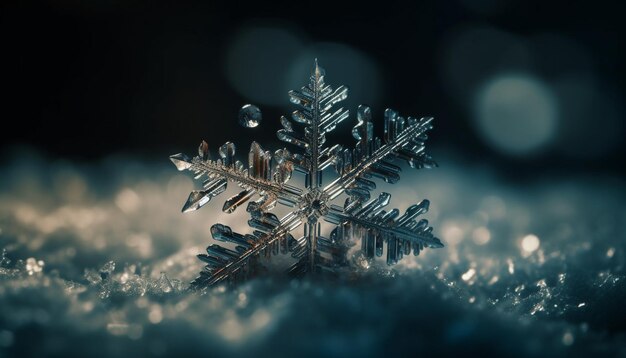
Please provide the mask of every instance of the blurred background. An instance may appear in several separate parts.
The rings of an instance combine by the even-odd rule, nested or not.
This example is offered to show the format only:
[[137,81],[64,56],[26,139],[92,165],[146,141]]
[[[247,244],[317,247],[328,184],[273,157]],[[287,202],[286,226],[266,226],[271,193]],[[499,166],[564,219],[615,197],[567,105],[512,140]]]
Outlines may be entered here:
[[[329,356],[432,355],[453,357],[470,354],[485,356],[626,356],[626,275],[623,268],[626,260],[625,112],[626,34],[622,10],[618,2],[465,0],[368,3],[308,2],[262,2],[66,0],[8,1],[0,5],[1,70],[0,213],[0,336],[0,356],[268,356]],[[243,160],[253,139],[269,150],[285,146],[276,139],[280,116],[293,111],[286,92],[306,84],[315,57],[326,70],[326,82],[334,87],[344,84],[351,89],[346,105],[353,114],[360,103],[373,107],[375,133],[382,134],[382,113],[389,107],[406,116],[435,116],[426,149],[441,166],[424,172],[404,168],[399,184],[378,186],[392,194],[392,205],[403,209],[424,198],[431,199],[431,211],[425,215],[447,247],[404,260],[394,268],[353,258],[358,275],[339,282],[285,281],[271,277],[195,294],[184,290],[203,265],[194,257],[210,243],[209,226],[218,221],[248,233],[245,213],[223,214],[220,197],[198,213],[179,213],[189,191],[201,185],[173,168],[167,156],[181,151],[192,155],[203,138],[214,153],[225,141],[234,141]],[[256,128],[242,128],[237,117],[244,103],[260,107],[263,121]],[[353,144],[353,115],[329,135],[329,143]]]
[[[17,146],[30,146],[50,156],[86,161],[121,153],[156,159],[191,146],[203,136],[215,147],[228,139],[247,144],[252,137],[270,145],[280,116],[289,109],[286,92],[303,84],[316,56],[328,71],[330,84],[347,84],[351,89],[349,106],[368,103],[379,117],[388,106],[414,116],[435,115],[437,142],[430,144],[473,163],[489,163],[494,169],[520,177],[536,176],[540,172],[565,171],[623,173],[625,48],[620,44],[625,32],[618,6],[610,2],[595,4],[579,1],[522,1],[460,0],[440,2],[388,2],[377,6],[319,1],[304,8],[298,1],[269,5],[263,2],[230,3],[186,1],[174,4],[168,1],[71,1],[4,2],[1,17],[3,52],[3,118],[12,123],[14,130],[3,130],[2,153]],[[265,120],[261,131],[237,131],[236,114],[245,102],[261,107]]]

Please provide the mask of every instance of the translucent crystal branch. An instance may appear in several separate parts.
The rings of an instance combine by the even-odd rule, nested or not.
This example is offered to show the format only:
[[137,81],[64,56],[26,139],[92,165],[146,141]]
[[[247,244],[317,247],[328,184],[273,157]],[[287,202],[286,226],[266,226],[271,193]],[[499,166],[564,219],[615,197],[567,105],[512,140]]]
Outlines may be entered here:
[[366,257],[383,256],[383,244],[387,242],[387,263],[390,265],[394,264],[405,255],[410,255],[411,249],[416,257],[425,247],[434,248],[444,247],[441,241],[432,235],[432,227],[428,227],[428,221],[424,219],[417,221],[416,218],[420,215],[427,212],[429,205],[429,201],[425,200],[408,208],[401,217],[398,209],[393,209],[387,212],[383,208],[389,204],[391,195],[384,192],[378,197],[363,205],[356,202],[347,202],[343,208],[335,205],[331,206],[330,213],[324,217],[327,221],[337,225],[348,226],[352,228],[352,235],[357,235],[361,237],[362,249]]
[[199,254],[198,257],[207,264],[199,276],[192,282],[192,286],[209,286],[225,280],[232,280],[249,276],[254,268],[251,269],[249,260],[261,255],[267,256],[281,252],[285,255],[289,250],[289,245],[293,238],[289,233],[303,223],[297,213],[290,213],[279,221],[275,215],[266,213],[258,217],[253,217],[249,222],[250,226],[257,229],[252,234],[244,235],[233,232],[230,227],[220,224],[216,224],[211,227],[211,232],[214,239],[218,241],[234,243],[236,246],[234,251],[214,244],[207,247],[207,254]]
[[337,167],[340,177],[323,189],[332,200],[348,189],[350,195],[362,201],[368,200],[370,191],[375,188],[375,183],[368,179],[373,176],[379,178],[389,183],[395,183],[399,180],[401,168],[391,162],[396,158],[405,159],[412,168],[432,167],[437,165],[424,151],[425,147],[424,142],[428,137],[424,133],[432,128],[432,117],[422,118],[418,120],[410,117],[406,120],[391,109],[385,110],[385,144],[381,142],[379,138],[373,138],[373,126],[371,122],[371,112],[369,107],[359,106],[357,116],[359,123],[353,128],[353,135],[358,141],[356,148],[341,150],[337,163]]

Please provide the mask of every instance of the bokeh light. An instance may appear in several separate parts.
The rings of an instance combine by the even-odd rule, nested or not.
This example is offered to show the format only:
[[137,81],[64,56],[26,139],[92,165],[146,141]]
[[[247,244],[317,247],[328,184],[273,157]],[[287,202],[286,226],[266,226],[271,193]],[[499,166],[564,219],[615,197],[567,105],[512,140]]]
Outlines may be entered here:
[[471,108],[473,98],[485,81],[501,72],[524,71],[528,70],[530,61],[530,54],[521,37],[487,26],[472,26],[470,27],[462,27],[450,32],[442,46],[442,62],[441,71],[443,84],[451,96],[460,104]]
[[[618,92],[596,74],[596,60],[590,50],[571,37],[558,33],[541,33],[523,36],[485,25],[461,26],[451,31],[442,45],[442,64],[441,71],[443,84],[453,99],[468,111],[473,111],[477,132],[485,142],[500,153],[522,157],[550,151],[570,157],[582,159],[598,158],[608,154],[619,146],[625,127],[623,123],[624,109],[617,97]],[[496,13],[500,7],[489,1],[462,1],[466,7],[478,13]]]
[[509,154],[525,154],[536,151],[550,143],[554,136],[558,121],[557,103],[550,89],[538,79],[525,75],[500,75],[487,83],[477,96],[476,109],[476,124],[479,132],[487,142],[497,149]]
[[481,226],[474,229],[472,233],[472,237],[474,241],[477,245],[483,245],[487,244],[490,240],[491,238],[491,234],[489,230],[485,227]]
[[374,60],[364,52],[346,44],[331,42],[310,42],[294,28],[275,24],[268,21],[267,25],[263,22],[248,25],[235,36],[224,59],[225,68],[230,84],[243,96],[261,104],[285,107],[289,106],[287,99],[287,92],[292,89],[299,89],[303,84],[303,75],[311,72],[316,58],[324,69],[333,73],[332,82],[346,84],[350,87],[350,95],[345,105],[353,109],[359,104],[377,105],[384,90],[384,84],[381,79],[380,72]]
[[540,245],[540,241],[538,237],[537,236],[533,234],[529,234],[529,235],[524,236],[521,241],[521,246],[524,253],[530,254],[538,249]]

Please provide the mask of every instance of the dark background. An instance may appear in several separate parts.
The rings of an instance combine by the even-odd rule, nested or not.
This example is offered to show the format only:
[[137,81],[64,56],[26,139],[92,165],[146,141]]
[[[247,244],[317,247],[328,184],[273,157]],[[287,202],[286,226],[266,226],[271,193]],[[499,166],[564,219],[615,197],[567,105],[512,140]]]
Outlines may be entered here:
[[[160,159],[174,152],[192,150],[202,138],[209,141],[212,149],[229,139],[242,146],[255,139],[272,147],[279,116],[289,110],[285,81],[275,81],[306,54],[317,56],[328,72],[327,81],[336,86],[344,82],[353,89],[350,105],[368,101],[379,117],[386,106],[396,108],[404,114],[436,116],[436,127],[431,144],[435,154],[445,152],[468,162],[485,163],[514,178],[552,172],[600,172],[622,175],[624,148],[623,104],[625,59],[623,13],[616,2],[466,0],[429,2],[387,1],[374,6],[366,3],[344,4],[333,2],[291,2],[135,1],[3,1],[0,19],[2,42],[2,131],[1,153],[7,158],[15,147],[31,146],[51,157],[93,161],[117,153]],[[558,101],[558,125],[552,139],[539,149],[515,154],[484,141],[473,119],[472,102],[482,83],[499,74],[511,72],[534,76],[552,89]],[[264,113],[264,124],[255,130],[243,130],[237,126],[237,112],[244,103],[256,103]],[[344,76],[351,68],[352,53],[372,68],[377,79],[367,81],[368,72]],[[573,98],[558,91],[558,80],[571,77],[584,80]],[[455,40],[477,28],[497,32],[494,36],[455,46]],[[521,53],[504,54],[500,49],[512,39],[526,47]],[[554,35],[575,47],[560,48],[540,39]],[[280,94],[281,101],[256,101],[251,95]],[[297,37],[299,47],[281,46],[280,36]],[[245,94],[231,84],[235,81],[253,83]],[[584,109],[576,106],[580,98],[588,98],[590,93],[601,100],[589,100]],[[300,71],[299,81],[288,80],[288,84],[305,85],[307,71]],[[319,42],[339,44],[344,51],[333,51],[333,46],[316,46]],[[370,95],[359,94],[357,87],[376,87]],[[269,28],[277,38],[266,38],[261,30]],[[324,53],[335,57],[325,62]]]

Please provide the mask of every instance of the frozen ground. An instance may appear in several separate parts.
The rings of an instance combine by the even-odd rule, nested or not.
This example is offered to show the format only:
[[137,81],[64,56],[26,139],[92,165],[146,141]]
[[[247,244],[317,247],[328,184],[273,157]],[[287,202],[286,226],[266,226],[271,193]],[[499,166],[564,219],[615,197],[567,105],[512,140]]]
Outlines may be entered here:
[[439,356],[617,356],[626,357],[626,300],[625,253],[626,193],[624,181],[607,177],[539,177],[512,185],[483,168],[469,167],[457,161],[438,158],[443,167],[431,171],[405,172],[399,185],[382,188],[392,193],[392,203],[402,208],[425,197],[431,199],[431,210],[427,215],[446,248],[427,251],[392,268],[376,263],[338,281],[290,281],[279,278],[258,279],[232,288],[217,287],[202,293],[187,292],[186,285],[203,266],[195,257],[210,241],[209,226],[217,220],[245,232],[245,213],[222,214],[220,200],[195,213],[181,215],[180,208],[194,184],[188,176],[177,173],[169,163],[147,164],[116,157],[87,167],[25,155],[0,167],[0,246],[7,250],[0,262],[0,356],[70,357],[75,356],[268,356],[283,355],[360,357],[399,354]]

